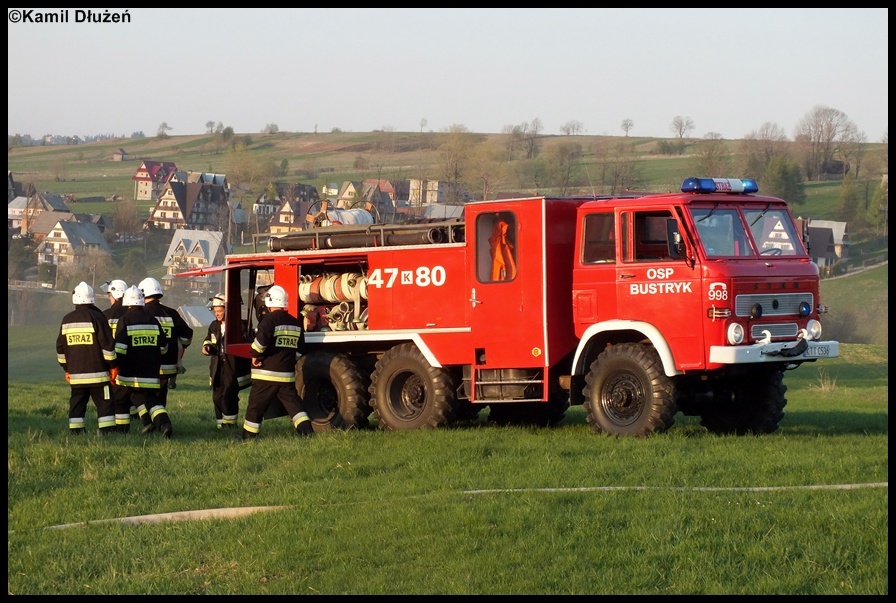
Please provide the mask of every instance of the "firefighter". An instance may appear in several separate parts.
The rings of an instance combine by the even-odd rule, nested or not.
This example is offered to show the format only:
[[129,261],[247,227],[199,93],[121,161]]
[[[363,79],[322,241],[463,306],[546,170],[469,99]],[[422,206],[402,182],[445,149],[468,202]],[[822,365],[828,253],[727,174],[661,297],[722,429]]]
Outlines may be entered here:
[[[210,357],[210,381],[216,424],[218,429],[236,427],[239,408],[239,391],[251,385],[251,372],[249,359],[226,353],[225,336],[225,299],[223,295],[217,295],[209,300],[209,305],[215,317],[208,327],[208,331],[202,346],[202,354]],[[244,332],[246,328],[246,321],[242,321]]]
[[[118,358],[118,384],[129,389],[132,401],[137,407],[139,415],[156,428],[163,437],[170,438],[173,433],[173,427],[165,407],[160,401],[159,393],[161,389],[161,366],[170,344],[164,329],[156,318],[145,310],[145,299],[142,291],[134,285],[125,291],[123,302],[126,311],[118,321],[115,339],[115,348]],[[144,429],[142,433],[148,433],[151,429]]]
[[256,438],[269,405],[276,400],[281,403],[290,418],[296,434],[301,437],[311,436],[314,432],[310,418],[303,408],[303,402],[295,387],[296,364],[304,349],[304,333],[302,321],[287,312],[288,296],[283,287],[274,284],[264,294],[265,305],[268,310],[259,323],[251,347],[251,371],[252,385],[244,419],[242,437],[246,440]]
[[[119,431],[126,433],[130,430],[131,421],[138,418],[136,406],[131,403],[129,389],[119,385],[113,380],[111,384],[112,399],[114,404],[116,425]],[[118,279],[106,281],[100,289],[107,294],[111,305],[103,313],[108,320],[114,338],[118,321],[125,312],[125,308],[122,303],[124,293],[128,287],[125,281]]]
[[[160,283],[154,278],[146,277],[137,285],[145,297],[145,311],[155,317],[164,330],[169,341],[168,349],[162,360],[160,374],[159,404],[167,409],[167,401],[169,386],[169,381],[179,373],[183,354],[192,342],[193,330],[174,308],[162,304],[160,300],[164,296]],[[148,421],[146,416],[141,416],[144,431],[152,431],[153,423]]]
[[94,289],[82,281],[74,289],[71,299],[76,308],[63,317],[56,343],[57,359],[65,373],[66,380],[70,385],[71,392],[69,404],[69,428],[72,435],[84,434],[87,403],[91,398],[96,406],[98,421],[98,434],[105,435],[116,430],[116,421],[110,383],[115,370],[116,354],[114,339],[107,319],[95,304]]

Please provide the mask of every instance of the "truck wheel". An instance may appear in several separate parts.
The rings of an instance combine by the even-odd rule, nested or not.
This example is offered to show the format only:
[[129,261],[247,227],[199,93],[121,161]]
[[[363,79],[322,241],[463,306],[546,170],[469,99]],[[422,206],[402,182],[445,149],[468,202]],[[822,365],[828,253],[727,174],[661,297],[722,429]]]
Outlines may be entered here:
[[701,416],[701,424],[710,431],[717,434],[755,435],[772,433],[777,430],[784,414],[786,386],[783,382],[783,373],[778,370],[761,370],[735,379],[728,387],[717,391],[712,405],[705,407]]
[[448,369],[431,366],[420,351],[412,344],[400,344],[387,351],[378,361],[371,378],[370,393],[374,416],[382,430],[407,430],[425,428],[437,428],[447,426],[455,415],[456,398],[454,382]]
[[547,427],[557,425],[562,421],[569,406],[569,396],[567,392],[559,392],[550,396],[549,402],[539,403],[522,403],[518,402],[495,404],[489,406],[488,422],[497,425],[513,425]]
[[296,367],[296,388],[299,395],[303,400],[305,410],[311,418],[315,431],[325,431],[333,429],[363,429],[369,426],[368,416],[371,412],[369,401],[368,382],[353,361],[347,355],[328,352],[313,352],[300,358]]
[[593,433],[620,436],[648,437],[652,434],[666,432],[674,423],[674,416],[677,412],[675,389],[671,379],[665,375],[659,355],[653,348],[640,344],[626,343],[611,346],[604,350],[591,366],[586,378],[584,407]]

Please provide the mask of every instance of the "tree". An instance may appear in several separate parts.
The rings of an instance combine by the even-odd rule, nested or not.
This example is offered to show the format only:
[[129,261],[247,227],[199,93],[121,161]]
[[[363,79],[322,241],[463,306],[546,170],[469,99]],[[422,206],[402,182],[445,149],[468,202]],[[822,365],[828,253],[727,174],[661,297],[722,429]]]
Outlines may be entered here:
[[476,183],[476,188],[481,188],[481,200],[488,200],[501,172],[501,164],[499,156],[499,150],[494,146],[482,144],[477,146],[473,153],[470,171],[470,181]]
[[633,128],[633,120],[627,118],[622,120],[621,124],[621,128],[623,131],[625,136],[628,137],[630,132]]
[[795,142],[801,157],[802,166],[808,180],[816,180],[822,172],[824,166],[829,165],[839,152],[841,144],[848,133],[854,130],[854,125],[843,112],[823,105],[817,105],[798,122],[795,131]]
[[564,141],[550,147],[546,154],[546,162],[548,175],[554,186],[558,187],[560,196],[565,196],[569,194],[570,188],[576,184],[575,179],[582,153],[582,148],[580,144],[568,141]]
[[502,133],[506,135],[505,147],[507,152],[506,160],[513,161],[516,157],[517,152],[522,148],[523,144],[524,132],[526,125],[505,125],[502,129]]
[[773,158],[788,158],[790,145],[784,130],[772,122],[765,122],[758,130],[754,130],[747,134],[741,144],[741,151],[745,156],[744,165],[740,172],[745,177],[762,180],[767,166]]
[[798,166],[795,162],[783,157],[774,157],[766,167],[764,176],[760,184],[760,191],[766,195],[782,198],[793,206],[803,205],[807,197],[802,175]]
[[866,147],[867,139],[864,133],[858,130],[854,123],[850,122],[845,128],[840,146],[840,158],[852,171],[854,177],[858,179],[860,175],[860,170]]
[[206,132],[206,133],[210,134],[214,134],[215,122],[212,120],[205,122]]
[[882,236],[888,236],[888,180],[883,180],[875,191],[868,211],[866,220],[869,225],[875,227]]
[[159,126],[157,132],[157,137],[163,139],[168,138],[168,131],[174,129],[168,125],[167,122],[162,122]]
[[428,120],[425,118],[421,118],[419,123],[420,127],[421,134],[428,123]]
[[571,120],[562,125],[560,129],[563,134],[568,135],[578,135],[582,133],[584,129],[584,125],[579,121],[575,120]]
[[267,123],[261,133],[268,134],[276,134],[279,130],[279,126],[275,123]]
[[464,126],[460,124],[454,124],[446,130],[438,151],[440,166],[441,178],[447,182],[447,193],[446,204],[457,204],[461,202],[460,191],[461,182],[467,174],[472,149],[475,143],[474,135]]
[[855,228],[863,226],[864,220],[864,212],[859,212],[860,204],[860,198],[859,191],[854,178],[851,173],[847,173],[844,177],[842,183],[836,212],[838,220],[849,223]]
[[119,235],[135,235],[142,230],[142,223],[138,215],[138,210],[136,202],[131,199],[125,199],[116,205],[112,215],[112,221],[115,232]]
[[676,137],[683,140],[695,127],[693,120],[689,117],[675,116],[670,125],[670,130],[674,133]]
[[538,156],[540,150],[538,144],[538,137],[543,129],[543,125],[540,119],[536,117],[532,122],[523,124],[525,155],[526,159],[532,159]]
[[726,143],[719,133],[710,132],[705,136],[703,141],[697,146],[697,157],[696,172],[702,176],[711,177],[725,177],[729,172],[729,166],[731,154]]

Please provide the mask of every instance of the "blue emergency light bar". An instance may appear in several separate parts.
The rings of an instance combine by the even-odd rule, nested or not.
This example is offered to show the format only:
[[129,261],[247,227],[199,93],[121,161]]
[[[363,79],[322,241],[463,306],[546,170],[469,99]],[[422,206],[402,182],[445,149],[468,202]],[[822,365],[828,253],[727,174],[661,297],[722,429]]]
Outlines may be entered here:
[[758,185],[754,179],[706,178],[696,178],[692,177],[684,180],[680,192],[707,193],[721,192],[726,193],[758,193]]

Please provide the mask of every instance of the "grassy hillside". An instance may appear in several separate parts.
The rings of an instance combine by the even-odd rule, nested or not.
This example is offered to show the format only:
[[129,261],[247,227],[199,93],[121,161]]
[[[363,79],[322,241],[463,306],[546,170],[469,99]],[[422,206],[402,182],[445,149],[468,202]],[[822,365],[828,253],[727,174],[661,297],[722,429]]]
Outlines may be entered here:
[[883,264],[874,268],[840,277],[826,279],[821,282],[821,301],[831,308],[830,314],[822,318],[825,337],[847,343],[868,343],[888,345],[888,264]]
[[[85,197],[133,197],[134,185],[131,179],[141,159],[175,162],[179,169],[188,171],[226,173],[233,188],[240,184],[237,194],[253,201],[271,178],[240,176],[247,164],[285,166],[285,174],[275,178],[297,181],[320,187],[327,183],[372,178],[395,179],[419,178],[445,179],[440,151],[441,134],[384,132],[352,133],[333,133],[238,134],[233,139],[247,144],[245,153],[236,152],[210,135],[178,136],[110,140],[72,146],[9,147],[8,167],[16,181],[33,183],[41,191]],[[597,153],[600,147],[613,149],[620,142],[632,143],[643,190],[659,191],[676,190],[684,178],[698,175],[699,140],[687,144],[682,155],[664,155],[656,153],[660,139],[584,136],[545,136],[539,140],[543,158],[553,145],[568,141],[580,145],[583,153],[574,174],[578,192],[584,194],[607,193],[596,188],[602,161]],[[795,214],[834,220],[840,183],[828,181],[807,183],[807,202],[793,209]],[[496,176],[491,192],[507,191],[541,193],[556,192],[532,184],[533,178],[520,176],[519,161],[502,163],[502,172]],[[473,135],[478,148],[490,148],[498,157],[506,156],[507,134]],[[740,141],[727,141],[732,177],[737,177],[743,158]],[[75,209],[84,213],[110,213],[110,204],[85,204]],[[124,148],[131,160],[117,163],[111,159],[118,148]],[[868,154],[879,153],[881,144],[868,144]],[[480,187],[470,182],[470,190],[476,196]]]

